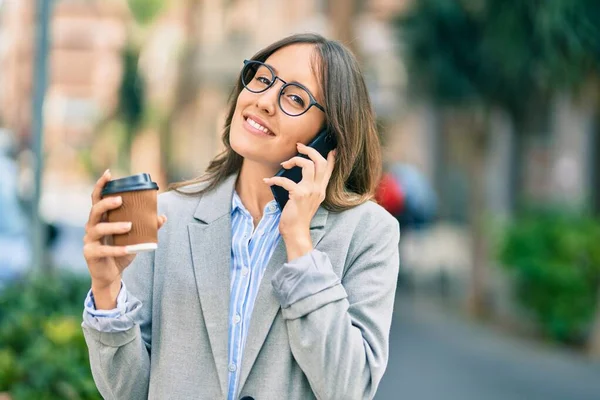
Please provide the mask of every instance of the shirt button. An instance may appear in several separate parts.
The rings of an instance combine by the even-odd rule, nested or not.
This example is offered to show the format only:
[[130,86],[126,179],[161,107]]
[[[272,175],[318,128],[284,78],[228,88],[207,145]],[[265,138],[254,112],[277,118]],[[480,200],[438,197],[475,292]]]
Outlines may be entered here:
[[276,211],[276,205],[272,204],[270,204],[268,209],[270,209],[268,210],[272,212]]
[[242,270],[242,276],[247,276],[249,271],[250,270],[246,267],[243,267]]
[[233,364],[229,364],[228,370],[231,372],[235,372],[237,368],[235,364],[231,363]]
[[241,316],[238,314],[236,314],[233,319],[234,324],[238,324],[241,320]]

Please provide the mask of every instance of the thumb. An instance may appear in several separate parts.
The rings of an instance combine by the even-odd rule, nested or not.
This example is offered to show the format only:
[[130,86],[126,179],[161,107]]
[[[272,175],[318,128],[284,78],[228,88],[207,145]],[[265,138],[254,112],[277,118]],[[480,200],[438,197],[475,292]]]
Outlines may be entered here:
[[166,215],[162,215],[158,217],[158,229],[159,229],[167,222],[167,218]]

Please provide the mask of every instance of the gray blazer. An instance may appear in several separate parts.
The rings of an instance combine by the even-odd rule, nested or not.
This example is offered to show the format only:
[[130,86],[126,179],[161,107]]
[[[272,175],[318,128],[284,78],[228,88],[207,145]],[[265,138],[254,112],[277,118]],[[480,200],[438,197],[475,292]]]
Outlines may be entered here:
[[[399,264],[398,253],[399,229],[396,219],[372,201],[343,212],[334,214],[320,207],[311,223],[311,236],[315,248],[326,254],[340,283],[284,307],[275,293],[271,281],[275,273],[287,261],[284,241],[279,242],[265,271],[255,303],[243,356],[238,397],[250,396],[257,400],[298,400],[317,399],[356,400],[373,398],[388,362],[388,343]],[[168,221],[159,234],[159,246],[156,251],[138,255],[123,276],[129,293],[141,300],[143,306],[137,310],[135,327],[122,332],[102,332],[83,324],[93,375],[98,388],[105,399],[133,400],[140,399],[196,399],[219,400],[227,397],[228,322],[231,254],[231,202],[236,176],[232,176],[215,190],[193,197],[170,192],[159,195],[159,212],[168,215]],[[193,191],[200,186],[188,186]]]

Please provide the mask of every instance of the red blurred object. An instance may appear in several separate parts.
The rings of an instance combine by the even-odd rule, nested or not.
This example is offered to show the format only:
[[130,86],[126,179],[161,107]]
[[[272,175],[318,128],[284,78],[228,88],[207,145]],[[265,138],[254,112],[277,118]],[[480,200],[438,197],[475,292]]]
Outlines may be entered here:
[[376,189],[375,198],[380,205],[393,215],[397,216],[401,214],[404,208],[404,204],[405,196],[399,184],[390,173],[385,173]]

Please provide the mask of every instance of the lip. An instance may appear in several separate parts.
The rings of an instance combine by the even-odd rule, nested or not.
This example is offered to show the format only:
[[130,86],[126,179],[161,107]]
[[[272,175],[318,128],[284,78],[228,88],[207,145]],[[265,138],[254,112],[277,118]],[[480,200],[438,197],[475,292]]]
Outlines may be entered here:
[[[252,114],[244,114],[243,117],[244,123],[244,127],[252,133],[256,134],[260,136],[269,137],[276,137],[275,133],[269,125],[259,118]],[[256,128],[249,124],[247,119],[250,118],[262,126],[268,129],[271,134],[268,134]]]

